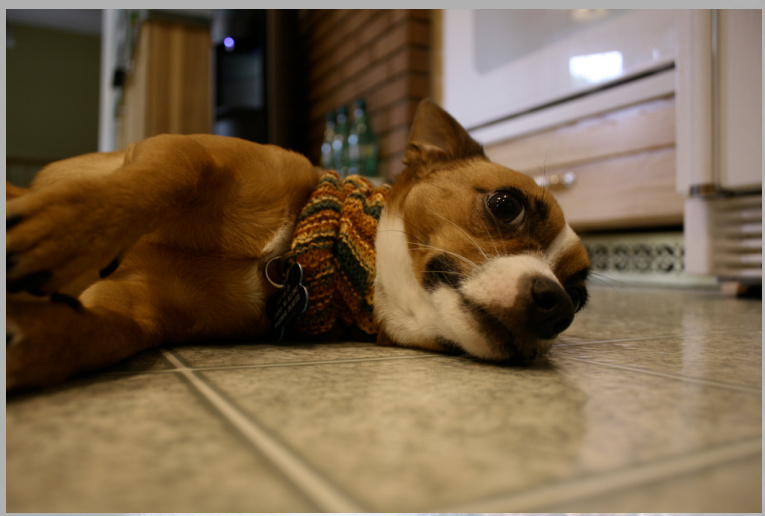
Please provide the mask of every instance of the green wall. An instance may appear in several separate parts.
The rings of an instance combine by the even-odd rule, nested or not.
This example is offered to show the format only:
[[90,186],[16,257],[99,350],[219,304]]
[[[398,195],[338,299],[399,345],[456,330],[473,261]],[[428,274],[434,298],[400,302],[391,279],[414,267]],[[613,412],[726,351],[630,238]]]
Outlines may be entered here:
[[[15,160],[42,161],[59,159],[97,150],[98,133],[100,51],[100,36],[86,35],[7,23],[7,29],[15,41],[15,47],[6,49],[6,159],[9,166]],[[13,183],[24,183],[23,179],[14,182],[14,177],[8,177]]]

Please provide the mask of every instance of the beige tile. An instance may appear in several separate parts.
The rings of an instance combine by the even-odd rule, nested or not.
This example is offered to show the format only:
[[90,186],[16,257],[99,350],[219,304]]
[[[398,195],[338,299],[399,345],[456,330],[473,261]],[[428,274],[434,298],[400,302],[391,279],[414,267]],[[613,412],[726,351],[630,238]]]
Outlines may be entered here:
[[591,288],[591,301],[581,315],[585,318],[590,316],[599,321],[613,320],[630,321],[638,321],[642,324],[677,329],[692,333],[722,330],[762,330],[762,305],[760,300],[728,298],[715,291],[624,288]]
[[586,308],[577,315],[572,325],[558,338],[561,343],[578,343],[605,340],[626,339],[678,335],[686,335],[725,331],[761,331],[761,302],[757,300],[727,298],[716,292],[712,291],[596,287],[590,289],[590,300]]
[[[553,506],[543,497],[534,510],[640,511],[756,511],[761,503],[761,462],[758,457],[731,462],[717,461],[669,478],[655,473],[661,464],[761,440],[761,302],[728,299],[711,292],[623,288],[594,288],[590,305],[561,338],[547,363],[528,369],[504,367],[425,352],[360,343],[280,345],[264,344],[181,346],[170,348],[255,421],[351,498],[376,511],[430,511],[451,507],[468,509],[487,500],[516,500],[564,487],[558,499],[573,501]],[[7,510],[42,512],[281,512],[310,512],[316,510],[278,469],[272,466],[175,372],[160,350],[148,351],[115,366],[104,375],[85,378],[32,395],[7,398]],[[638,484],[613,482],[606,489],[597,480],[616,476],[630,480],[640,468],[652,473]],[[583,498],[575,488],[596,479],[589,496]]]
[[570,511],[587,511],[591,513],[624,513],[628,512],[663,513],[695,512],[704,513],[762,513],[762,459],[760,455],[700,470],[689,474],[650,483],[592,498],[568,501],[562,504],[544,507],[539,511],[552,512],[565,511],[570,515]]
[[721,332],[690,335],[682,337],[662,338],[575,345],[562,345],[554,347],[552,353],[563,357],[576,358],[623,366],[637,367],[695,379],[709,380],[760,389],[762,382],[762,332]]
[[179,377],[173,374],[161,374],[84,380],[38,394],[12,397],[7,400],[6,445],[7,496],[6,509],[11,512],[219,512],[260,510],[310,512],[316,510],[226,424],[222,423]]
[[588,451],[580,456],[580,461],[590,469],[610,468],[622,461],[626,464],[639,464],[760,436],[762,411],[761,395],[682,381],[568,360],[564,358],[554,358],[553,362],[557,363],[589,398],[582,416],[587,428],[581,447]]
[[664,325],[648,324],[638,317],[630,318],[615,318],[596,315],[584,312],[577,315],[570,327],[558,337],[557,342],[564,344],[575,344],[608,340],[617,340],[678,335],[683,334],[682,330],[672,326]]
[[514,492],[597,472],[605,472],[760,435],[761,403],[759,396],[557,358],[551,366],[523,369],[496,366],[453,357],[286,367],[260,368],[255,376],[248,370],[207,371],[202,374],[259,423],[305,457],[310,464],[374,511],[427,511],[500,493]]
[[378,346],[372,343],[352,342],[337,343],[299,344],[294,343],[276,344],[231,344],[178,346],[171,349],[191,367],[216,367],[315,362],[380,358],[415,357],[432,355],[432,353],[411,349]]

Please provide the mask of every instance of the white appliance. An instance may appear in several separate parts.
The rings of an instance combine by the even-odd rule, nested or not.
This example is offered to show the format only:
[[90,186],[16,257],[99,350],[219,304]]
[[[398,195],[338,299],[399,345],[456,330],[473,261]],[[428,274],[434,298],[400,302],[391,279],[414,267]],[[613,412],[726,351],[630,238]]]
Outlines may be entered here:
[[762,282],[761,192],[762,179],[762,10],[606,10],[602,9],[538,10],[503,10],[445,10],[443,15],[442,104],[485,146],[647,100],[674,94],[676,99],[676,190],[687,197],[684,221],[685,271],[747,282]]
[[721,279],[750,283],[762,283],[762,53],[762,10],[688,10],[678,15],[679,49],[677,95],[677,190],[692,197],[686,201],[684,222],[686,266],[687,272],[714,275]]
[[482,143],[488,144],[672,92],[674,88],[673,68],[677,53],[675,10],[616,10],[594,9],[554,10],[509,9],[505,10],[444,10],[443,19],[443,89],[443,105]]

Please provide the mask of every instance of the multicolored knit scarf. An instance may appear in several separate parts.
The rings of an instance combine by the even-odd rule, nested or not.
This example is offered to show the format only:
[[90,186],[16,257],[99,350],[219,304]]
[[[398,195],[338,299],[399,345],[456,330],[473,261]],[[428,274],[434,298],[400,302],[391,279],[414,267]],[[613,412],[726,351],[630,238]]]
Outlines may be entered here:
[[343,335],[358,338],[373,336],[376,332],[373,320],[373,285],[375,274],[375,241],[378,223],[390,186],[374,187],[367,178],[355,175],[341,178],[337,172],[331,170],[323,173],[308,202],[299,216],[291,247],[290,259],[303,267],[303,283],[308,290],[309,301],[306,311],[295,319],[293,326],[302,335],[337,338]]

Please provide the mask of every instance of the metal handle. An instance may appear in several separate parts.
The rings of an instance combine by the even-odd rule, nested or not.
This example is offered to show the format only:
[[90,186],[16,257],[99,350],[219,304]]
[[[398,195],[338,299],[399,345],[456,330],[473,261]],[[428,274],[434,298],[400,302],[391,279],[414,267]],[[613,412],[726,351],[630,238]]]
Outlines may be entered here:
[[545,175],[534,176],[534,179],[539,186],[550,189],[558,189],[571,188],[576,181],[576,175],[572,170],[559,175],[555,174],[549,176]]

